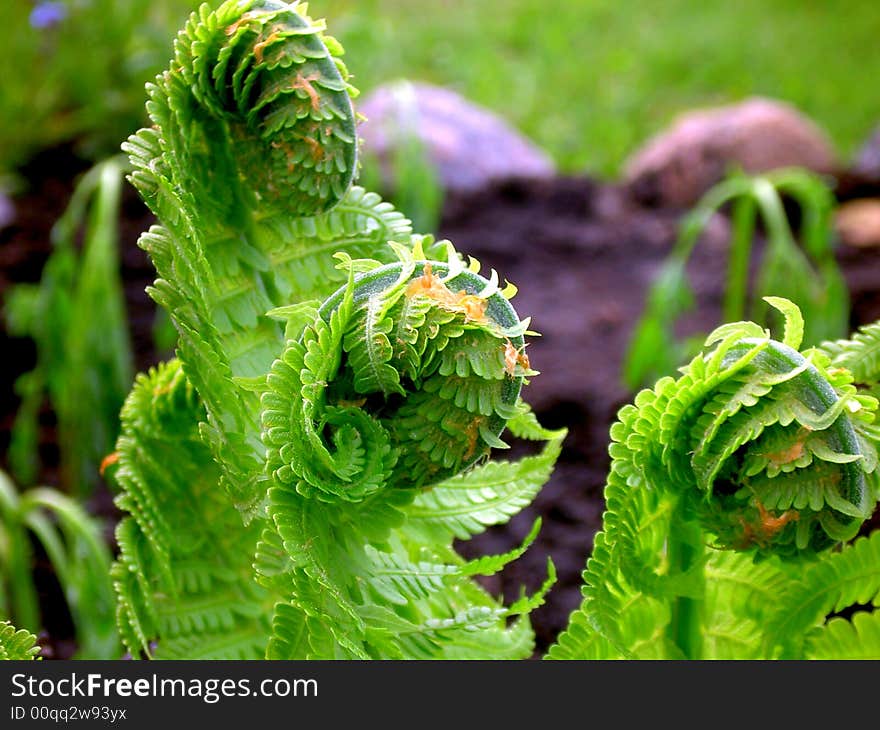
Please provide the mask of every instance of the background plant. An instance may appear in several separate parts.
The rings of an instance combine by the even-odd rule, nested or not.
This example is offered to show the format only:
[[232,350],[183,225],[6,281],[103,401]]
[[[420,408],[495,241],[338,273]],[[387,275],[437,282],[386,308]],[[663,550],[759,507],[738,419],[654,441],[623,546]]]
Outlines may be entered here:
[[57,424],[61,478],[65,491],[80,498],[88,498],[100,481],[99,465],[112,450],[119,430],[118,412],[133,380],[133,357],[120,275],[118,229],[121,192],[125,170],[123,161],[112,158],[96,165],[80,179],[65,213],[53,227],[53,251],[45,265],[39,284],[16,284],[6,294],[3,305],[10,334],[34,339],[38,358],[34,369],[18,377],[15,387],[21,401],[11,435],[9,462],[13,474],[20,483],[33,485],[40,470],[39,445],[40,412],[47,396]]
[[[790,0],[772,5],[750,0],[733,7],[715,2],[697,7],[685,0],[675,0],[657,8],[636,0],[566,4],[550,14],[538,0],[473,3],[457,0],[450,5],[340,0],[326,0],[321,10],[335,19],[337,31],[351,54],[362,61],[357,83],[365,92],[406,72],[409,77],[451,86],[468,98],[497,111],[546,149],[564,172],[587,171],[614,176],[631,150],[685,109],[760,94],[789,101],[827,128],[844,156],[854,152],[876,123],[879,108],[870,96],[861,93],[879,73],[873,51],[879,23],[871,0],[849,0],[844,14],[829,4],[811,7],[809,12]],[[0,54],[0,66],[12,70],[0,91],[0,177],[36,150],[84,131],[91,140],[84,149],[94,161],[114,152],[120,140],[143,124],[142,85],[164,66],[173,34],[196,0],[130,0],[124,4],[105,0],[58,0],[68,9],[62,23],[35,29],[28,20],[35,3],[21,1],[2,3],[0,18],[11,33]],[[631,20],[650,10],[656,21],[649,33]],[[592,73],[584,74],[569,61],[572,47]]]
[[[849,328],[849,294],[833,252],[836,242],[831,221],[835,197],[821,178],[803,169],[783,169],[752,177],[737,171],[708,191],[693,210],[681,220],[676,243],[647,295],[644,313],[636,325],[623,367],[624,382],[633,390],[670,373],[693,354],[697,338],[680,339],[675,328],[680,316],[693,307],[693,294],[688,281],[687,262],[711,218],[724,206],[730,206],[732,228],[722,306],[722,321],[733,322],[747,317],[765,326],[777,323],[765,301],[766,296],[782,296],[796,303],[806,315],[805,343],[810,345],[845,336]],[[793,200],[800,209],[799,243],[788,220],[783,199]],[[752,281],[750,270],[760,222],[765,238]]]
[[0,177],[11,172],[38,150],[60,144],[76,143],[83,158],[96,161],[117,153],[119,141],[138,128],[144,119],[141,97],[144,83],[156,73],[167,56],[170,32],[182,15],[197,5],[193,0],[132,0],[122,3],[105,0],[57,0],[53,2],[18,0],[0,6],[0,21],[9,31],[9,38],[0,51],[0,65],[10,71],[0,94]]
[[[47,556],[63,592],[74,626],[77,643],[77,659],[117,659],[121,653],[115,618],[115,599],[110,573],[113,556],[106,542],[102,524],[74,500],[57,490],[47,487],[35,487],[20,493],[7,475],[0,471],[0,608],[0,614],[28,630],[37,630],[43,626],[37,586],[34,581],[35,546],[39,546]],[[15,646],[24,646],[24,633],[11,635],[8,628],[0,628],[4,642],[14,636]]]

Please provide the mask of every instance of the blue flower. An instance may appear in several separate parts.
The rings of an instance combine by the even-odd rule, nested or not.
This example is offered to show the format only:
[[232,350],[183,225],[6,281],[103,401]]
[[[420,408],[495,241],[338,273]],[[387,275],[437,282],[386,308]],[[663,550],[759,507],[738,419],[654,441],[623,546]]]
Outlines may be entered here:
[[37,4],[30,13],[29,21],[32,27],[40,29],[47,28],[55,25],[62,21],[67,16],[68,8],[61,2],[42,1]]

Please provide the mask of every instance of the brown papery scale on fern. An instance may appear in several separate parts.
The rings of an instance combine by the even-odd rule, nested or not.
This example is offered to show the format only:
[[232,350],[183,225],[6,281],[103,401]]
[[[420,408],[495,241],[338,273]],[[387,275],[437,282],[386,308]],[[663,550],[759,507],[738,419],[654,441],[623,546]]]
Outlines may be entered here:
[[529,369],[524,337],[528,323],[521,321],[494,278],[490,280],[450,262],[410,260],[382,266],[358,275],[321,305],[297,341],[289,341],[284,353],[273,365],[263,399],[263,437],[269,452],[268,468],[282,484],[293,485],[303,496],[358,501],[383,488],[423,488],[459,473],[488,457],[491,449],[507,447],[501,439],[507,420],[515,415],[522,384],[534,371]]

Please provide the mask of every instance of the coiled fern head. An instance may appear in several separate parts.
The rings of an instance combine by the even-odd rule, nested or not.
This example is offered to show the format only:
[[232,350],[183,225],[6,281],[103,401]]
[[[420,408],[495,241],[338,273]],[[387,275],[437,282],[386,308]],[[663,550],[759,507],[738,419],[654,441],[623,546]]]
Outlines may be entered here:
[[688,495],[690,506],[720,548],[755,551],[759,557],[774,554],[790,557],[813,553],[854,537],[877,503],[875,448],[864,432],[874,420],[877,402],[873,397],[858,393],[846,368],[832,367],[830,358],[819,349],[797,352],[804,326],[798,309],[785,299],[766,298],[784,313],[787,324],[783,341],[778,341],[756,324],[744,322],[723,325],[707,339],[708,352],[696,357],[677,378],[662,378],[653,389],[641,391],[633,405],[624,408],[612,432],[612,451],[623,474],[633,469],[650,483],[663,482],[669,489]]
[[342,263],[351,268],[350,282],[318,306],[307,304],[277,311],[279,317],[311,318],[296,341],[290,341],[271,369],[268,392],[263,396],[263,437],[270,454],[269,468],[282,483],[294,482],[300,494],[359,501],[380,488],[427,487],[461,472],[489,456],[490,448],[506,446],[500,437],[508,420],[516,414],[523,379],[531,374],[523,336],[529,323],[521,322],[507,299],[513,290],[501,291],[494,271],[489,281],[465,265],[448,242],[443,261],[425,259],[420,239],[412,250],[399,246],[400,262],[382,265],[375,261]]
[[606,510],[584,573],[583,601],[547,658],[762,659],[804,655],[806,634],[819,627],[830,611],[874,600],[878,574],[869,547],[854,541],[878,501],[876,400],[844,363],[866,348],[868,339],[799,351],[804,325],[799,309],[785,298],[766,298],[786,319],[780,340],[754,322],[726,323],[710,335],[703,350],[674,377],[663,378],[623,408],[611,430],[611,467],[605,487]]
[[[153,99],[170,100],[173,112],[183,119],[204,119],[203,124],[190,129],[189,149],[178,151],[197,162],[200,145],[209,147],[218,143],[211,121],[225,124],[235,169],[212,171],[222,186],[222,176],[235,175],[248,182],[249,188],[258,192],[260,206],[279,206],[293,215],[319,212],[332,206],[344,196],[356,172],[357,149],[354,112],[350,98],[358,92],[348,82],[348,72],[339,57],[343,48],[331,37],[324,34],[324,21],[313,21],[307,14],[307,4],[272,0],[229,0],[213,11],[203,4],[176,38],[174,63],[181,73],[166,72],[151,90]],[[212,170],[195,171],[193,176],[211,176]],[[165,120],[161,111],[153,120],[161,125]]]

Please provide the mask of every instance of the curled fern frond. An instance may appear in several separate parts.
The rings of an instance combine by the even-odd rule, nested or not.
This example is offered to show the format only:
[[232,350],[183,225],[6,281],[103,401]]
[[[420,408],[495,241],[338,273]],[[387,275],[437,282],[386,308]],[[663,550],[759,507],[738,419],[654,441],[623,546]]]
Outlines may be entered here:
[[[500,435],[516,406],[528,367],[520,321],[506,298],[477,273],[451,268],[448,262],[410,261],[382,266],[352,278],[349,284],[327,300],[297,342],[290,342],[271,370],[263,400],[264,440],[269,451],[269,468],[278,480],[307,496],[360,501],[381,487],[422,488],[454,475],[485,458],[492,447],[503,446]],[[452,375],[456,389],[444,388]],[[415,346],[419,358],[411,357]]]
[[[252,191],[264,206],[278,207],[295,216],[313,214],[333,206],[346,192],[356,171],[356,143],[355,120],[350,95],[355,93],[340,57],[341,47],[333,38],[325,35],[323,21],[313,21],[306,13],[304,4],[267,0],[228,1],[212,12],[205,3],[176,38],[174,66],[149,87],[151,102],[148,107],[161,132],[178,120],[189,123],[185,132],[191,141],[185,146],[165,147],[179,165],[196,165],[191,174],[214,192],[228,191],[213,204],[221,205],[237,192]],[[247,188],[234,184],[241,179],[249,182]],[[206,167],[219,162],[224,167]]]
[[349,83],[339,43],[324,33],[324,23],[307,17],[305,4],[265,0],[234,0],[194,12],[174,42],[175,56],[169,67],[148,86],[150,125],[124,143],[134,169],[129,178],[160,221],[139,240],[159,273],[150,295],[169,312],[178,334],[178,353],[185,371],[206,405],[205,437],[222,468],[221,484],[248,520],[264,510],[265,490],[256,478],[265,457],[258,437],[232,438],[229,427],[240,433],[259,433],[259,398],[249,384],[264,377],[285,342],[283,327],[268,312],[303,300],[325,297],[344,282],[344,275],[333,268],[332,253],[395,259],[387,241],[409,243],[411,223],[378,196],[352,185],[357,163],[357,142],[351,97],[357,92]]
[[[267,470],[272,478],[267,511],[277,532],[266,531],[258,551],[257,569],[264,583],[290,599],[277,607],[269,655],[281,658],[320,656],[331,647],[354,659],[375,656],[478,656],[489,647],[505,656],[524,640],[527,624],[505,625],[509,617],[525,615],[541,602],[555,575],[551,563],[548,582],[536,595],[504,607],[471,582],[472,575],[497,572],[526,549],[534,534],[517,550],[465,563],[452,548],[452,541],[506,519],[530,500],[548,476],[565,433],[543,430],[520,400],[521,387],[532,371],[524,354],[527,323],[520,320],[494,278],[486,279],[467,268],[452,247],[434,248],[435,259],[427,260],[421,239],[412,249],[398,247],[399,262],[387,264],[341,257],[350,281],[318,306],[287,307],[288,333],[299,331],[272,366],[262,398],[263,439],[267,449]],[[500,436],[510,422],[513,433],[548,442],[545,453],[516,463],[486,462],[491,449],[503,446]],[[292,644],[276,632],[294,626],[326,638],[328,648]],[[458,400],[454,390],[441,387],[451,379],[469,396]],[[476,529],[460,529],[463,523],[479,525]]]
[[877,504],[870,475],[877,463],[871,446],[860,434],[860,424],[873,422],[876,400],[858,395],[847,370],[831,368],[828,357],[817,351],[797,352],[800,331],[791,310],[785,310],[790,326],[787,336],[791,344],[777,341],[751,323],[726,325],[708,337],[713,349],[695,358],[677,379],[663,378],[653,390],[642,391],[612,431],[614,457],[625,459],[650,484],[662,483],[664,489],[694,495],[693,507],[720,547],[789,554],[820,550],[853,537]]
[[[681,369],[679,378],[663,377],[654,388],[640,391],[632,404],[624,407],[611,430],[611,468],[606,487],[606,513],[585,572],[584,604],[550,656],[571,656],[581,649],[619,656],[700,657],[710,642],[733,650],[730,642],[717,642],[712,633],[726,626],[749,626],[758,639],[749,641],[749,652],[760,652],[762,644],[754,611],[733,612],[715,599],[709,576],[739,574],[740,586],[749,583],[752,561],[773,560],[776,565],[814,563],[833,546],[852,540],[877,505],[876,454],[870,435],[878,400],[857,390],[847,369],[832,366],[829,357],[819,350],[798,351],[804,327],[798,309],[786,300],[768,299],[786,318],[783,341],[775,340],[756,323],[738,322],[722,326],[708,337],[706,350]],[[746,556],[747,560],[730,562],[724,555]]]

